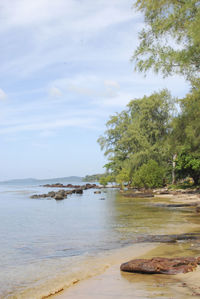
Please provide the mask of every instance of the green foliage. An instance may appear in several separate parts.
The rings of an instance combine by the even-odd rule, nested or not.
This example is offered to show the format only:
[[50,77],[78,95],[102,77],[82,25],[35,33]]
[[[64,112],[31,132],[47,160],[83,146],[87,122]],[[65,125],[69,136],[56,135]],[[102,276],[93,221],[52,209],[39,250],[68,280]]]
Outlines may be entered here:
[[81,180],[84,182],[97,182],[101,179],[100,178],[104,176],[104,174],[95,174],[93,175],[87,175]]
[[[162,92],[155,93],[148,97],[145,96],[141,99],[132,100],[128,105],[127,109],[111,117],[107,124],[107,129],[104,135],[97,140],[105,151],[105,155],[108,157],[109,163],[104,166],[117,176],[124,168],[128,169],[129,175],[131,178],[131,174],[144,163],[146,163],[149,159],[153,159],[160,163],[166,160],[166,149],[165,144],[167,139],[167,135],[170,128],[171,112],[173,108],[172,100],[171,96],[167,90],[160,91]],[[126,180],[129,182],[130,178]]]
[[108,178],[106,176],[102,176],[99,180],[99,183],[105,187],[108,183]]
[[151,188],[155,188],[163,186],[164,176],[164,172],[163,168],[159,166],[159,165],[156,161],[152,160],[151,159],[148,163],[144,164],[134,173],[132,182],[132,186],[136,187]]
[[200,154],[192,153],[183,150],[178,156],[176,169],[179,176],[179,177],[183,178],[189,176],[193,178],[195,186],[196,184],[197,186],[200,181]]
[[134,54],[133,58],[136,62],[136,68],[140,71],[146,72],[147,70],[152,69],[156,72],[161,71],[165,76],[174,73],[182,74],[190,78],[191,76],[198,75],[200,70],[200,0],[136,0],[135,5],[136,9],[144,14],[145,27],[139,34],[140,43]]
[[185,180],[182,182],[178,182],[180,183],[168,185],[168,188],[173,190],[182,189],[194,189],[197,187],[195,186],[194,186],[192,181],[190,180],[192,179],[189,179]]
[[124,184],[126,183],[128,184],[130,180],[130,173],[128,169],[126,168],[122,168],[119,173],[116,177],[116,181],[119,185],[120,184],[122,190],[124,188]]
[[172,139],[174,142],[177,153],[177,162],[176,171],[179,178],[183,178],[190,175],[193,179],[195,184],[198,184],[200,177],[200,80],[196,80],[198,81],[193,82],[193,86],[191,91],[185,98],[180,101],[181,107],[181,113],[174,119],[173,126]]
[[98,140],[108,159],[108,163],[104,167],[112,173],[118,182],[123,187],[125,183],[147,188],[163,186],[163,179],[175,181],[176,174],[179,178],[192,177],[195,184],[199,184],[200,176],[200,81],[199,77],[200,65],[200,0],[135,0],[135,7],[144,14],[145,22],[145,27],[140,34],[140,43],[134,54],[133,58],[136,62],[136,68],[140,71],[145,71],[152,69],[156,72],[160,71],[166,76],[175,73],[184,75],[192,83],[192,90],[186,97],[176,102],[179,104],[176,115],[174,107],[175,102],[167,90],[154,93],[150,96],[132,100],[125,110],[110,117],[105,133]]

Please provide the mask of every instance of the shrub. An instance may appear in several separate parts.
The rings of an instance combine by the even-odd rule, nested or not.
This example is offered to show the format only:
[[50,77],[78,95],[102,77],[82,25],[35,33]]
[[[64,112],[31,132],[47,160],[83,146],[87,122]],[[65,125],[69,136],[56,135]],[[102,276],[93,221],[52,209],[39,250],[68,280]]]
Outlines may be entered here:
[[143,164],[134,174],[133,177],[132,184],[134,187],[151,188],[155,188],[163,186],[164,172],[163,168],[160,166],[159,166],[157,162],[153,160],[150,160],[147,164]]

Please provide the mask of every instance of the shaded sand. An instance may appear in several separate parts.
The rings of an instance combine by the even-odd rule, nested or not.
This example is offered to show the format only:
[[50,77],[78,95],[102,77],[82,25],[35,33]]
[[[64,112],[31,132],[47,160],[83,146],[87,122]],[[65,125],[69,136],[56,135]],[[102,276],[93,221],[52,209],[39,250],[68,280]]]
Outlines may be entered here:
[[[200,268],[198,267],[196,271],[185,274],[171,275],[148,275],[120,272],[119,268],[122,261],[106,270],[103,274],[98,275],[74,285],[73,287],[57,295],[56,298],[61,299],[100,299],[121,298],[125,299],[134,298],[184,298],[194,298],[194,296],[200,296]],[[158,254],[163,257],[167,254],[173,256],[181,256],[180,251],[179,245],[172,245],[167,247],[164,245],[159,245],[140,257],[150,258]],[[143,250],[142,246],[146,244],[141,245],[141,254]],[[134,253],[131,258],[135,258]]]
[[181,193],[179,194],[155,194],[154,197],[157,198],[167,199],[170,204],[170,202],[177,203],[195,203],[200,204],[200,193],[194,194],[185,193]]

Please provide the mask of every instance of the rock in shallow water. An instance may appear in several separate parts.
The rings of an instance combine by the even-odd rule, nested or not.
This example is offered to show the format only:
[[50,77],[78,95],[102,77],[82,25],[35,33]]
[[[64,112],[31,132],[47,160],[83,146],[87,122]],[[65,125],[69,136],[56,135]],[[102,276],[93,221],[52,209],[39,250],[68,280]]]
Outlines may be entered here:
[[121,265],[120,270],[126,272],[138,273],[147,274],[172,274],[185,273],[193,271],[200,263],[200,257],[196,258],[190,257],[170,258],[166,258],[156,257],[155,258],[149,259],[135,259]]

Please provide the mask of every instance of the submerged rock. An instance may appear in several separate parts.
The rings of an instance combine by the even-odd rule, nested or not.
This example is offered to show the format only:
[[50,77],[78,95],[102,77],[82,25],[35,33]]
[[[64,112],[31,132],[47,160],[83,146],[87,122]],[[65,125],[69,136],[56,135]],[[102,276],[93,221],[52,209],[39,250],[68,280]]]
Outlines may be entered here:
[[137,237],[136,242],[139,243],[145,242],[152,243],[156,242],[161,243],[174,243],[178,241],[183,241],[200,240],[200,233],[185,233],[183,234],[179,234],[161,235],[151,235],[141,236]]
[[194,207],[198,205],[198,203],[196,202],[193,202],[189,203],[177,203],[163,204],[161,203],[160,205],[159,203],[157,204],[154,205],[160,207],[175,208],[190,207]]
[[192,257],[168,258],[154,257],[156,258],[148,259],[137,259],[124,263],[120,266],[120,270],[126,272],[138,273],[145,274],[172,274],[185,273],[193,271],[200,263],[200,257],[196,258]]
[[134,192],[132,193],[123,193],[123,196],[131,198],[149,198],[154,197],[154,194],[153,193],[141,192]]

